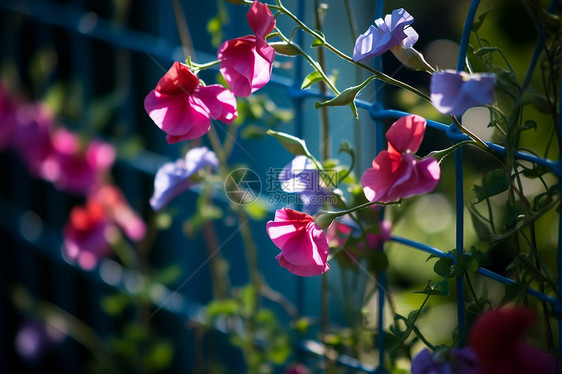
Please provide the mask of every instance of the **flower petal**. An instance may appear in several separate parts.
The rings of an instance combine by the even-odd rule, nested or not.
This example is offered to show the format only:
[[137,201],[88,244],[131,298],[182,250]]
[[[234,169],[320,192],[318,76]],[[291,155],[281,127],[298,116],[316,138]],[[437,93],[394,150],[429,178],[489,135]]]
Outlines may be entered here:
[[492,103],[494,99],[494,91],[495,77],[491,74],[475,74],[469,75],[463,72],[457,72],[450,70],[445,70],[432,74],[430,85],[431,99],[432,103],[437,110],[444,114],[450,114],[458,116],[462,115],[468,108]]
[[403,116],[395,122],[386,133],[386,137],[388,141],[388,150],[391,154],[394,152],[400,154],[405,153],[409,151],[413,153],[417,152],[422,142],[426,126],[426,120],[422,117],[415,115]]
[[275,24],[275,19],[272,14],[267,4],[264,4],[256,0],[252,5],[249,10],[247,14],[247,19],[249,24],[256,36],[260,38],[265,38],[265,36],[273,31]]
[[236,108],[236,100],[234,95],[232,92],[220,85],[217,84],[204,87],[200,87],[193,95],[197,97],[203,102],[209,111],[211,117],[217,120],[219,120],[227,124],[231,124],[236,118],[238,114]]

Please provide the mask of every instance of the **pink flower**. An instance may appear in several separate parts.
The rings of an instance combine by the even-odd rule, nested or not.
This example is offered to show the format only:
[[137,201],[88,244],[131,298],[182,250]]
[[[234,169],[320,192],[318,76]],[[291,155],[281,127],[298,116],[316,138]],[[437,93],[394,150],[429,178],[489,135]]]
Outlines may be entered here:
[[16,128],[17,122],[17,113],[18,109],[21,105],[18,99],[12,93],[8,92],[5,88],[0,85],[0,150],[6,149],[11,145],[13,134]]
[[219,85],[201,86],[198,77],[185,65],[176,61],[166,74],[160,79],[156,88],[147,95],[144,102],[145,110],[158,127],[167,133],[167,141],[171,144],[185,140],[199,138],[209,131],[211,118],[230,124],[237,116],[235,96],[230,91]]
[[440,166],[434,158],[427,158],[419,161],[414,155],[422,141],[426,125],[425,119],[416,115],[404,116],[396,121],[386,133],[386,137],[388,141],[388,150],[380,152],[373,161],[372,168],[367,169],[362,177],[362,184],[365,195],[369,201],[389,202],[414,195],[432,191],[436,186],[440,176]]
[[47,157],[42,166],[42,176],[47,180],[53,183],[58,189],[73,193],[85,194],[100,183],[104,173],[110,169],[115,159],[115,150],[111,145],[97,140],[92,141],[84,151],[78,136],[64,129],[59,129],[54,132],[52,138],[53,152]]
[[123,230],[126,236],[130,239],[136,241],[142,240],[146,234],[146,226],[144,222],[136,212],[131,208],[121,190],[115,186],[111,185],[102,185],[91,194],[90,199],[94,201],[104,209],[106,215]]
[[293,273],[300,276],[312,276],[321,274],[325,272],[330,268],[327,262],[327,258],[329,250],[328,241],[325,234],[316,224],[310,215],[290,209],[283,208],[276,211],[275,220],[267,222],[266,229],[268,234],[276,246],[282,251],[276,258],[281,266]]
[[275,53],[273,47],[269,46],[264,37],[272,31],[275,25],[275,20],[268,6],[255,0],[247,14],[247,18],[250,26],[255,34],[242,37],[226,41],[219,48],[217,54],[219,60],[221,61],[220,68],[221,73],[229,85],[233,93],[237,96],[246,97],[266,85],[271,76],[272,64]]
[[535,311],[526,307],[518,307],[508,308],[504,307],[484,313],[475,322],[470,333],[470,346],[476,353],[480,368],[477,374],[522,374],[533,373],[552,374],[556,372],[556,362],[555,357],[532,346],[524,340],[524,334],[531,326],[535,318]]
[[[383,221],[379,223],[380,229],[378,234],[370,233],[366,233],[366,238],[370,249],[375,250],[379,250],[382,244],[389,240],[390,240],[391,234],[392,225],[390,221]],[[359,243],[360,248],[364,246],[364,241]]]
[[334,221],[328,228],[326,231],[326,236],[331,247],[343,247],[354,229],[352,227],[338,221]]

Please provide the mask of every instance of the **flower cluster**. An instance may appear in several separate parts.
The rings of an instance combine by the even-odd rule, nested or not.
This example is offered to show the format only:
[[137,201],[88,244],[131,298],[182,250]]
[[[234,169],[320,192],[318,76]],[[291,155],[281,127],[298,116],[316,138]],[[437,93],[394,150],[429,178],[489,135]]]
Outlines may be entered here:
[[136,241],[143,239],[146,232],[145,224],[137,214],[131,209],[121,191],[111,183],[109,173],[116,156],[115,149],[110,144],[97,139],[87,141],[57,123],[49,108],[42,103],[24,103],[14,94],[0,85],[0,149],[12,150],[16,153],[31,175],[51,183],[60,190],[87,198],[85,205],[72,208],[68,221],[63,229],[64,245],[63,251],[66,258],[87,270],[93,269],[101,258],[109,256],[112,252],[111,246],[118,238],[119,226],[129,239]]
[[57,124],[51,111],[42,103],[23,103],[4,88],[0,86],[0,115],[2,119],[0,134],[0,149],[10,149],[14,150],[31,175],[53,183],[60,190],[79,195],[85,195],[103,183],[107,172],[112,166],[115,159],[115,151],[112,146],[98,139],[94,139],[87,143],[76,134],[69,131]]
[[166,139],[171,144],[186,140],[199,138],[209,131],[212,118],[230,125],[238,116],[235,96],[248,96],[266,84],[270,78],[275,50],[265,41],[265,36],[273,30],[275,22],[268,5],[255,1],[247,14],[248,21],[255,34],[227,41],[219,48],[217,55],[220,62],[220,71],[231,90],[217,84],[205,86],[189,66],[176,62],[160,80],[155,88],[145,97],[144,106],[146,111],[155,124],[167,134]]
[[535,317],[535,313],[532,309],[525,307],[503,307],[481,314],[472,327],[470,334],[469,346],[461,349],[453,349],[449,351],[439,351],[433,354],[425,348],[417,354],[412,361],[412,374],[442,374],[449,373],[472,374],[520,374],[537,373],[552,374],[556,372],[556,361],[553,356],[527,343],[524,339],[524,335],[531,325]]
[[440,175],[440,168],[436,160],[430,157],[418,161],[413,154],[419,149],[426,127],[426,121],[421,117],[412,115],[401,118],[392,125],[385,135],[388,141],[388,149],[379,153],[372,162],[372,167],[365,171],[362,177],[363,188],[366,198],[370,201],[388,202],[415,195],[432,191],[438,183]]

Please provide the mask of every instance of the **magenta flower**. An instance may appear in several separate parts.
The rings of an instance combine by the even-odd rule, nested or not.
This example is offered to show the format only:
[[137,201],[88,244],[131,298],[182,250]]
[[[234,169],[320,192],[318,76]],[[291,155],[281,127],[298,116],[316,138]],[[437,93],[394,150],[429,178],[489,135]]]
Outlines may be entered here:
[[410,115],[401,118],[395,122],[387,132],[386,137],[388,141],[388,150],[380,152],[373,161],[372,168],[367,169],[362,176],[362,184],[365,195],[369,201],[389,202],[414,195],[432,191],[437,185],[440,175],[440,168],[436,160],[430,157],[419,161],[414,155],[420,145],[425,131],[426,123],[424,118],[414,115]]
[[380,55],[396,46],[401,45],[405,48],[409,48],[413,46],[418,39],[418,34],[410,25],[413,23],[414,19],[408,12],[401,8],[393,11],[392,14],[386,15],[384,19],[380,18],[375,21],[375,26],[371,25],[365,33],[359,36],[356,42],[353,53],[353,60],[358,62]]
[[18,109],[21,105],[20,100],[0,85],[0,150],[6,149],[11,146],[13,134],[16,128],[17,122],[17,115]]
[[167,133],[167,141],[171,144],[185,140],[199,138],[210,130],[210,118],[222,121],[229,124],[237,117],[235,96],[230,91],[219,85],[201,86],[198,77],[185,65],[176,61],[166,74],[160,79],[156,88],[147,95],[144,102],[145,110],[158,127]]
[[274,30],[275,20],[267,4],[263,4],[255,0],[247,14],[248,23],[256,35],[249,35],[224,42],[219,48],[217,52],[218,59],[221,61],[220,66],[221,73],[230,87],[235,96],[246,97],[267,84],[270,78],[275,51],[265,40],[265,36]]
[[17,123],[12,135],[12,144],[16,152],[31,175],[38,177],[42,176],[42,168],[46,159],[50,156],[53,151],[53,146],[51,137],[51,133],[54,128],[54,120],[51,112],[44,106],[40,104],[33,105],[29,104],[19,108],[17,115]]
[[521,374],[534,373],[555,374],[557,366],[555,357],[527,343],[524,338],[524,334],[531,326],[535,318],[535,312],[531,308],[518,306],[510,308],[505,307],[489,311],[481,315],[473,325],[470,334],[469,345],[475,351],[481,367],[478,374]]
[[101,185],[90,192],[85,205],[75,207],[71,210],[69,219],[63,229],[64,245],[64,253],[69,260],[75,262],[85,270],[90,270],[96,267],[100,259],[110,256],[112,252],[111,244],[119,240],[119,226],[128,238],[134,241],[142,240],[146,234],[146,226],[140,217],[130,207],[122,193],[117,187],[110,185]]
[[461,115],[468,109],[472,107],[481,105],[492,104],[494,99],[494,90],[495,78],[493,74],[468,74],[464,72],[458,72],[451,70],[444,70],[432,74],[430,85],[431,99],[432,103],[437,110],[444,114],[449,114],[457,116]]
[[111,145],[94,139],[83,151],[81,141],[78,136],[64,129],[57,129],[52,136],[53,151],[45,160],[42,167],[42,177],[53,183],[58,189],[69,192],[79,194],[86,194],[91,190],[101,183],[104,175],[112,166],[115,159],[116,152]]
[[175,162],[166,163],[160,167],[156,174],[154,182],[154,192],[150,200],[150,204],[154,211],[158,211],[164,208],[170,201],[196,184],[191,178],[197,171],[207,166],[217,168],[219,164],[216,154],[205,147],[197,147],[188,151],[183,159],[179,159]]
[[414,356],[412,360],[412,374],[447,374],[451,373],[460,374],[478,374],[478,365],[475,352],[469,347],[460,349],[455,349],[439,351],[432,354],[428,349],[424,349]]
[[327,260],[329,249],[328,241],[325,234],[316,224],[310,215],[290,209],[283,208],[276,211],[274,221],[269,221],[266,226],[267,233],[277,247],[282,251],[276,258],[281,266],[293,273],[300,276],[312,276],[321,274],[330,269]]

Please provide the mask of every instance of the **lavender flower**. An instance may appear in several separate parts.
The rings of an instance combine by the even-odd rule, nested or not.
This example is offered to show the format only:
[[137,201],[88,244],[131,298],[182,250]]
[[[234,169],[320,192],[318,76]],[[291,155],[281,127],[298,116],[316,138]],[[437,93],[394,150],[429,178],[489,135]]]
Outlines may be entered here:
[[461,115],[468,109],[475,106],[483,105],[492,103],[494,99],[494,90],[495,78],[493,74],[468,74],[464,72],[458,72],[451,70],[445,70],[432,74],[430,86],[431,98],[432,103],[437,110],[444,114]]
[[309,214],[314,214],[321,208],[324,203],[324,198],[330,194],[330,189],[320,186],[320,172],[309,158],[305,156],[297,156],[288,164],[283,169],[278,176],[283,191],[288,192],[294,192],[299,194],[304,205],[303,210]]
[[179,159],[175,162],[166,163],[160,167],[156,174],[154,184],[154,192],[150,200],[150,204],[155,211],[158,211],[165,207],[171,200],[187,190],[195,184],[190,177],[202,168],[209,166],[213,168],[218,167],[218,160],[215,153],[204,147],[199,147],[191,149],[187,152],[184,159]]
[[456,349],[436,351],[433,355],[428,349],[424,349],[415,356],[412,361],[412,374],[447,374],[451,373],[460,374],[476,374],[478,366],[477,361],[476,354],[469,346],[461,349]]
[[409,13],[402,8],[393,11],[392,14],[386,15],[384,19],[380,18],[375,21],[375,26],[371,25],[365,33],[359,36],[356,42],[353,53],[353,60],[358,62],[380,55],[396,46],[401,45],[405,48],[410,48],[415,44],[419,37],[417,33],[413,28],[408,26],[413,23],[414,19]]

